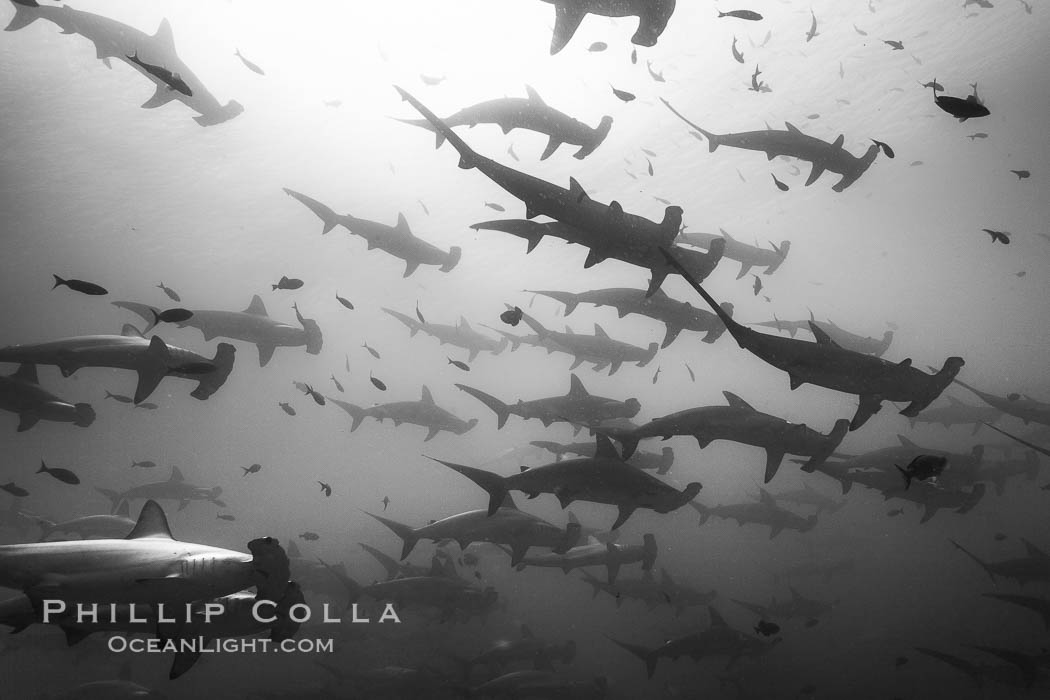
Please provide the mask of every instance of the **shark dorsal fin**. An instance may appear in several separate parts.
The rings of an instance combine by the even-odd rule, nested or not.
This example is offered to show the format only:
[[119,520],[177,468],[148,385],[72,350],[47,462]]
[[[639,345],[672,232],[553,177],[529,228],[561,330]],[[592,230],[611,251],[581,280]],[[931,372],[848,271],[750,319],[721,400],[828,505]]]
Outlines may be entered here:
[[518,506],[509,493],[505,497],[500,507],[515,510],[519,510]]
[[570,197],[575,201],[578,202],[582,201],[588,197],[586,192],[574,177],[570,177],[569,182]]
[[902,435],[898,434],[897,436],[901,446],[908,448],[917,448],[918,446],[912,441],[906,437]]
[[269,316],[260,295],[254,295],[250,303],[243,313],[264,316]]
[[177,466],[172,466],[172,470],[171,475],[169,481],[176,482],[181,482],[185,481],[183,474],[181,472]]
[[17,371],[10,377],[27,383],[38,384],[38,378],[36,365],[32,363],[24,363],[19,365]]
[[799,129],[789,122],[785,122],[785,125],[788,131],[794,134],[800,134],[802,133]]
[[721,228],[719,228],[719,230],[723,237],[728,241],[733,241],[735,240],[728,232]]
[[599,324],[595,323],[594,326],[594,330],[595,336],[603,338],[609,338],[608,334],[604,330]]
[[841,148],[844,143],[844,136],[840,134],[837,138],[833,144],[833,148]]
[[723,394],[727,401],[730,407],[742,409],[755,410],[752,406],[734,393],[727,391],[723,391]]
[[728,626],[725,620],[717,610],[711,606],[708,607],[711,627],[727,628]]
[[573,374],[572,373],[570,381],[570,389],[568,395],[573,398],[582,398],[590,395],[584,386],[582,382],[577,375]]
[[595,455],[596,458],[615,459],[620,459],[620,455],[616,450],[611,441],[606,435],[599,433],[596,436],[596,443],[597,447]]
[[574,524],[580,524],[580,522],[576,515],[572,511],[568,511],[567,514],[568,518],[568,522]]
[[619,221],[623,219],[624,212],[622,207],[618,201],[614,200],[610,202],[609,207],[611,218],[615,220],[615,221]]
[[174,43],[173,34],[169,20],[166,18],[162,19],[158,28],[153,37],[157,41],[164,44],[167,48],[174,49]]
[[899,368],[900,367],[910,367],[912,364],[912,360],[911,358],[907,358],[898,363]]
[[411,230],[403,213],[399,213],[397,223],[395,227],[397,231],[404,233],[411,234]]
[[426,385],[423,385],[421,392],[421,401],[426,404],[431,405],[435,405],[432,395],[429,389]]
[[122,499],[114,514],[120,517],[130,518],[130,508],[129,503],[127,499]]
[[601,542],[593,535],[588,535],[587,540],[585,544],[587,546],[597,545],[601,545]]
[[469,331],[473,330],[469,322],[465,317],[460,317],[460,325],[464,330]]
[[827,332],[820,328],[813,320],[808,322],[810,329],[819,345],[826,345],[834,347],[840,347],[830,337]]
[[121,331],[121,335],[124,337],[144,337],[141,331],[138,330],[134,325],[130,324],[123,324]]
[[530,101],[536,102],[540,104],[545,104],[544,102],[535,89],[529,85],[526,85],[525,88],[527,94]]
[[1026,551],[1029,557],[1050,558],[1048,554],[1036,546],[1026,539],[1022,538],[1022,541],[1026,549]]
[[522,624],[520,629],[522,638],[525,639],[533,639],[534,635],[530,628],[526,624]]
[[160,538],[173,539],[168,522],[163,510],[152,498],[144,504],[135,526],[125,539],[153,538]]

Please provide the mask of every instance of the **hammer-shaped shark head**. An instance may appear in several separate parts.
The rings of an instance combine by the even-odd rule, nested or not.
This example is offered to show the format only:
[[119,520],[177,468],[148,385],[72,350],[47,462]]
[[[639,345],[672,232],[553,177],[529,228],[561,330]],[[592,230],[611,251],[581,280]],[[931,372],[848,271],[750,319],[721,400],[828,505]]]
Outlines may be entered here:
[[287,554],[276,539],[272,537],[265,537],[252,540],[248,545],[249,550],[253,556],[252,567],[256,574],[256,582],[257,596],[264,599],[278,601],[284,598],[290,577],[290,564]]
[[276,642],[294,638],[301,625],[290,618],[290,610],[294,605],[305,604],[305,598],[301,588],[298,583],[291,581],[287,583],[284,597],[276,603],[274,614],[277,619],[270,625],[270,639]]
[[632,38],[632,43],[649,47],[654,46],[665,28],[676,7],[676,0],[649,0],[639,12],[639,26]]

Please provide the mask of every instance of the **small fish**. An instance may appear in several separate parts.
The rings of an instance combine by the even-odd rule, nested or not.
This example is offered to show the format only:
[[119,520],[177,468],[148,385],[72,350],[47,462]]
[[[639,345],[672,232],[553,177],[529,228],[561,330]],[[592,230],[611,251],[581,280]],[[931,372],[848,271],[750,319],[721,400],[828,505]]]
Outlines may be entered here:
[[666,82],[663,76],[662,72],[658,73],[653,70],[651,61],[647,61],[647,68],[650,75],[653,80],[660,83]]
[[647,158],[648,169],[648,173],[651,177],[652,176],[654,175],[654,169],[652,164],[650,160]]
[[280,402],[279,405],[283,411],[287,414],[291,416],[297,415],[295,409],[285,402]]
[[607,50],[608,46],[605,42],[597,41],[588,46],[587,51],[592,52],[601,52]]
[[345,356],[345,371],[348,372],[350,371],[349,358],[347,353]]
[[315,541],[319,540],[320,536],[318,534],[311,531],[307,531],[299,535],[300,538],[307,541]]
[[417,317],[421,323],[426,324],[426,321],[419,308],[418,301],[417,302],[415,310]]
[[503,212],[506,210],[503,206],[496,203],[489,202],[485,202],[485,206],[499,212]]
[[691,381],[695,383],[695,375],[693,371],[687,363],[684,363],[687,370],[691,379]]
[[923,88],[931,88],[936,91],[944,91],[944,87],[935,80],[924,83],[921,83]]
[[152,402],[142,402],[134,406],[137,409],[156,410],[160,407],[158,405]]
[[984,139],[988,138],[988,134],[984,132],[978,132],[966,136],[972,141],[976,139]]
[[838,98],[837,97],[836,102],[843,105],[851,105],[851,102],[847,99],[842,98]]
[[193,317],[193,312],[183,308],[172,308],[159,313],[153,310],[154,320],[154,325],[161,323],[180,323]]
[[58,480],[71,485],[75,485],[80,483],[79,477],[70,470],[58,467],[52,468],[47,467],[42,459],[40,467],[36,473],[38,474],[42,473],[47,474]]
[[255,463],[247,467],[241,467],[244,473],[243,473],[242,477],[245,477],[250,474],[258,473],[262,468],[260,464]]
[[1010,170],[1010,172],[1014,174],[1020,179],[1028,179],[1031,175],[1030,171],[1026,170]]
[[891,50],[903,50],[904,47],[902,41],[888,40],[884,40],[883,43],[893,48]]
[[920,166],[924,165],[924,161],[920,160],[912,161],[909,165],[912,167]]
[[756,64],[755,72],[753,74],[751,78],[751,89],[755,91],[759,91],[762,83],[760,83],[757,79],[761,72],[758,65]]
[[384,496],[384,497],[381,502],[383,503],[384,507],[384,511],[386,510],[390,502],[390,500],[388,496]]
[[808,620],[804,624],[805,628],[810,628],[814,627],[819,624],[819,619],[813,618]]
[[344,389],[340,382],[334,377],[334,374],[332,374],[331,379],[335,386],[339,392],[344,393]]
[[226,521],[231,521],[231,522],[236,520],[235,516],[228,514],[217,514],[217,518]]
[[513,147],[513,143],[508,146],[507,152],[515,161],[519,161],[520,159],[519,158],[514,151]]
[[513,308],[503,312],[500,316],[501,321],[512,326],[517,326],[522,319],[524,313],[519,307],[515,306]]
[[324,482],[316,481],[320,486],[322,491],[326,497],[330,497],[332,494],[332,490],[331,486]]
[[366,343],[362,346],[376,359],[381,359],[380,354],[376,350],[372,348]]
[[994,536],[994,540],[997,541],[1003,541],[1008,538],[1006,534],[1001,532],[997,532]]
[[111,398],[121,403],[129,404],[133,403],[133,399],[124,395],[118,394],[113,394],[107,390],[105,398]]
[[161,66],[147,63],[138,58],[137,51],[133,54],[124,56],[131,62],[139,66],[147,73],[155,77],[169,87],[169,89],[177,91],[187,96],[193,97],[193,92],[185,82],[176,74]]
[[947,458],[939,455],[917,455],[905,468],[895,465],[905,480],[907,491],[913,479],[924,481],[928,479],[938,477],[947,465]]
[[0,486],[1,489],[16,497],[24,497],[29,495],[29,492],[13,483],[9,482]]
[[77,279],[70,279],[66,280],[61,278],[57,275],[53,275],[55,281],[52,290],[60,286],[65,286],[74,291],[88,295],[99,296],[108,294],[108,290],[96,284]]
[[1032,13],[1032,5],[1027,2],[1024,0],[1020,0],[1020,1],[1024,8],[1027,14],[1031,15]]
[[844,71],[844,66],[842,62],[840,60],[839,65],[839,75],[840,79],[844,79],[845,72]]
[[670,205],[672,204],[669,200],[653,195],[653,198],[657,201],[661,203],[666,205]]
[[637,180],[637,176],[632,173],[628,170],[624,168],[624,172],[633,179]]
[[342,105],[342,101],[337,99],[333,100],[324,101],[323,104],[328,107],[337,108]]
[[470,371],[470,367],[465,363],[461,361],[450,359],[452,358],[448,358],[448,364],[452,365],[464,371]]
[[758,296],[761,291],[763,287],[761,278],[757,275],[753,274],[754,280],[753,288],[754,296]]
[[303,281],[295,278],[289,278],[283,275],[278,284],[272,285],[272,290],[282,289],[283,290],[293,290],[301,288],[304,284]]
[[161,289],[170,299],[176,302],[181,302],[180,296],[172,289],[166,286],[162,283],[158,284],[157,288]]
[[750,21],[759,21],[763,19],[762,15],[756,12],[748,10],[732,10],[734,11],[724,12],[719,11],[718,18],[727,17],[737,18]]
[[434,86],[439,84],[448,78],[444,76],[439,77],[420,74],[420,78],[422,82],[426,85],[430,86]]
[[637,49],[635,48],[633,50],[632,48],[631,58],[631,62],[634,66],[637,62]]
[[660,375],[661,368],[659,365],[658,367],[652,378],[652,384],[656,384],[658,380],[659,375]]
[[895,659],[895,667],[899,668],[900,667],[908,663],[908,657],[900,656]]
[[243,56],[237,48],[234,55],[241,60],[242,63],[250,70],[260,75],[265,75],[265,72],[256,64],[250,61]]
[[854,24],[853,27],[858,34],[862,36],[867,36],[868,34],[867,32],[858,28],[856,24]]
[[136,467],[147,468],[154,468],[157,466],[156,463],[150,460],[144,460],[140,461],[133,461],[131,465],[132,468]]
[[778,188],[782,191],[787,191],[790,189],[789,186],[779,180],[776,176],[771,174],[773,180]]
[[377,388],[382,391],[386,391],[387,388],[384,382],[377,378],[375,378],[370,372],[370,380],[373,385]]
[[754,628],[755,632],[764,636],[771,636],[778,633],[781,629],[779,625],[762,619]]
[[813,120],[821,118],[819,113],[812,113],[814,114],[807,115],[807,119]]
[[649,149],[645,148],[641,148],[642,152],[651,157],[657,157],[657,154],[653,151]]
[[732,54],[734,58],[738,63],[743,64],[745,63],[744,55],[737,49],[737,39],[734,34],[732,45],[731,48]]
[[1010,244],[1009,232],[991,230],[989,229],[981,229],[990,235],[993,243],[1000,242],[1004,244]]
[[430,214],[429,210],[425,203],[420,199],[417,199],[417,201],[425,213],[425,214],[429,216]]
[[342,297],[336,293],[335,296],[337,300],[341,305],[350,310],[354,310],[354,305],[348,300]]
[[636,96],[632,93],[620,90],[610,85],[611,88],[614,95],[621,100],[626,103],[635,100]]
[[298,387],[313,399],[317,405],[324,406],[325,404],[325,398],[308,384],[303,384]]
[[887,144],[883,142],[873,139],[871,139],[882,151],[886,156],[892,159],[895,158],[895,154],[892,148]]
[[806,43],[810,42],[814,37],[818,35],[817,28],[817,20],[815,16],[815,13],[811,10],[812,23],[810,28],[806,34]]

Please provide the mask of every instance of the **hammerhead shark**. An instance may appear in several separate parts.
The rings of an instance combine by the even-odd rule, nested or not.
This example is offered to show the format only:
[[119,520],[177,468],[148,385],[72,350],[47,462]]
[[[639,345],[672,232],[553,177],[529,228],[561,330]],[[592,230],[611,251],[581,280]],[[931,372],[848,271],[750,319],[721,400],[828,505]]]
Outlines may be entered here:
[[[302,317],[296,307],[296,313],[300,328],[271,319],[260,296],[254,295],[248,307],[239,312],[212,310],[193,310],[190,318],[175,323],[179,328],[190,327],[199,329],[203,333],[205,341],[209,341],[216,337],[223,337],[257,344],[260,366],[267,366],[277,346],[286,347],[305,346],[308,354],[316,355],[321,352],[323,340],[321,331],[316,321]],[[117,300],[113,305],[133,312],[152,322],[159,310],[144,304]]]
[[69,535],[75,534],[84,539],[116,539],[126,536],[134,527],[136,521],[130,518],[130,507],[127,500],[122,500],[115,513],[84,516],[61,522],[53,522],[44,518],[37,518],[41,531],[40,541],[51,539],[57,534],[62,539],[70,539]]
[[[984,445],[977,445],[972,448],[969,454],[955,453],[919,445],[903,435],[897,435],[898,445],[874,450],[860,455],[850,456],[839,455],[842,459],[827,464],[828,469],[849,472],[868,470],[888,472],[896,476],[900,467],[904,467],[917,457],[924,455],[931,455],[943,457],[948,460],[948,465],[938,478],[940,484],[969,485],[976,479],[984,456]],[[802,469],[810,473],[821,465],[805,465]],[[898,477],[896,481],[898,486],[905,487],[905,481]]]
[[506,477],[483,470],[440,460],[436,461],[472,480],[489,494],[488,514],[494,514],[511,490],[523,491],[531,498],[544,492],[556,495],[563,509],[576,500],[615,505],[620,512],[610,530],[617,530],[637,508],[649,509],[665,515],[692,501],[702,487],[699,482],[691,482],[681,492],[622,460],[607,437],[598,433],[595,457],[565,460],[531,468],[524,468],[520,473]]
[[219,499],[223,489],[217,486],[209,488],[195,485],[186,481],[179,467],[173,466],[171,474],[168,480],[148,483],[133,487],[121,492],[107,489],[95,489],[110,499],[113,511],[116,512],[122,501],[129,501],[135,499],[164,500],[171,500],[179,502],[179,511],[184,510],[191,500],[204,500],[209,501],[222,508],[227,505]]
[[810,319],[800,320],[784,320],[775,318],[771,321],[752,324],[761,327],[775,328],[779,332],[787,331],[793,339],[799,330],[810,332],[811,324],[815,325],[827,334],[834,342],[842,347],[859,352],[880,357],[888,350],[894,336],[894,330],[886,330],[881,339],[873,338],[859,335],[846,330],[831,321],[817,321],[811,312]]
[[623,457],[630,458],[641,439],[659,437],[666,439],[678,435],[694,436],[702,450],[715,440],[728,440],[764,448],[766,452],[764,480],[767,484],[776,474],[785,454],[797,454],[811,457],[806,464],[809,470],[821,464],[832,455],[848,431],[849,422],[845,419],[839,419],[826,437],[802,424],[792,424],[778,417],[760,412],[738,396],[728,391],[723,391],[728,406],[712,406],[689,409],[658,418],[634,430],[608,430],[609,435],[623,445]]
[[59,27],[63,34],[79,34],[95,44],[96,56],[111,68],[110,58],[115,58],[127,64],[156,84],[156,93],[141,106],[147,109],[159,107],[173,100],[177,100],[200,114],[193,119],[201,126],[215,125],[236,117],[243,111],[242,105],[233,99],[222,106],[176,53],[171,26],[167,19],[162,20],[155,34],[149,35],[133,27],[103,16],[73,9],[68,6],[41,5],[35,0],[11,0],[15,7],[15,15],[4,31],[17,31],[39,19],[46,19]]
[[791,123],[786,122],[786,130],[767,129],[763,131],[757,131],[721,134],[714,134],[691,122],[674,109],[665,99],[660,99],[673,113],[708,139],[710,152],[714,152],[720,145],[736,148],[764,152],[770,161],[777,156],[788,156],[811,162],[812,170],[805,184],[811,186],[826,170],[843,176],[832,188],[836,192],[841,192],[862,176],[873,162],[880,151],[880,147],[874,144],[859,158],[854,156],[843,148],[844,137],[840,134],[834,143],[829,143],[803,133]]
[[945,428],[949,428],[955,425],[974,425],[971,434],[976,434],[981,427],[983,423],[992,423],[1002,418],[1004,414],[1001,410],[992,406],[973,406],[951,396],[946,396],[947,405],[935,406],[927,409],[909,420],[913,428],[917,423],[940,424]]
[[954,381],[975,394],[989,405],[994,407],[1005,413],[1021,419],[1026,425],[1031,422],[1050,426],[1050,404],[1036,400],[1026,395],[1012,394],[1006,397],[1001,397],[981,391],[955,378]]
[[1050,581],[1050,555],[1027,540],[1022,538],[1026,553],[1024,557],[1003,560],[995,562],[988,562],[976,556],[953,540],[949,540],[956,547],[977,563],[989,576],[994,582],[997,577],[1015,580],[1019,584],[1041,581],[1045,582]]
[[456,387],[475,397],[496,413],[498,429],[503,427],[510,415],[516,415],[526,420],[538,419],[547,427],[556,422],[575,422],[587,424],[596,424],[608,419],[623,417],[630,418],[638,414],[641,408],[640,402],[633,397],[623,401],[590,394],[577,376],[573,373],[567,395],[524,401],[519,399],[516,404],[510,405],[477,389],[458,383]]
[[778,246],[770,241],[771,249],[766,249],[744,243],[735,239],[723,229],[719,229],[720,234],[716,234],[700,232],[681,232],[677,242],[708,249],[717,241],[722,238],[725,242],[724,257],[741,263],[741,268],[736,279],[741,279],[750,272],[753,267],[766,267],[764,274],[771,275],[777,270],[787,257],[791,244],[787,239]]
[[[607,259],[614,259],[649,270],[651,276],[646,296],[654,295],[669,274],[678,274],[676,268],[670,266],[654,245],[641,240],[624,242],[611,237],[603,230],[584,229],[557,221],[542,223],[526,220],[511,219],[481,222],[470,226],[475,230],[499,230],[528,240],[527,253],[531,252],[543,237],[547,235],[586,247],[589,251],[583,267],[587,269]],[[715,241],[707,253],[685,246],[672,246],[679,261],[694,277],[702,281],[714,271],[722,257],[725,246],[725,241]]]
[[[653,470],[659,475],[663,475],[669,472],[674,462],[674,453],[671,447],[664,447],[660,453],[636,452],[631,456],[631,465],[637,468]],[[586,457],[593,457],[597,446],[592,442],[580,442],[564,444],[547,441],[532,441],[530,444],[556,454],[556,461],[560,461],[567,454],[574,454]]]
[[734,599],[732,601],[764,619],[774,618],[783,619],[801,618],[806,619],[814,619],[830,611],[835,604],[805,597],[792,587],[788,586],[791,596],[789,600],[777,600],[775,596],[769,605],[754,604]]
[[805,533],[817,525],[817,515],[811,515],[804,518],[777,505],[772,495],[761,488],[759,501],[710,507],[694,502],[689,503],[700,515],[699,526],[705,524],[711,516],[735,520],[739,527],[749,523],[770,526],[770,539],[774,538],[785,529],[790,529]]
[[440,133],[452,144],[460,156],[459,166],[464,169],[477,168],[492,181],[525,204],[527,220],[543,214],[562,223],[605,238],[610,245],[626,247],[655,247],[671,244],[680,231],[683,209],[672,205],[666,208],[664,218],[659,224],[639,216],[626,213],[618,202],[603,204],[592,199],[574,178],[570,178],[570,187],[566,189],[503,165],[476,152],[430,110],[401,88],[397,88],[403,100],[408,101]]
[[528,314],[523,314],[522,318],[541,338],[547,337],[553,340],[556,350],[574,356],[574,362],[570,369],[574,369],[584,362],[594,363],[596,372],[609,366],[609,375],[614,375],[625,362],[634,362],[639,367],[644,367],[655,357],[658,350],[658,344],[654,342],[645,349],[611,338],[600,325],[594,324],[594,335],[578,334],[567,327],[565,332],[549,330]]
[[[576,293],[546,290],[524,290],[530,293],[546,296],[565,304],[564,315],[568,316],[582,303],[614,307],[621,319],[629,314],[638,314],[663,322],[667,328],[661,348],[667,348],[683,330],[705,333],[702,342],[713,343],[725,332],[725,326],[717,316],[703,309],[698,309],[687,303],[674,300],[661,290],[657,290],[649,296],[642,290],[627,288],[611,288]],[[722,304],[723,310],[732,317],[734,309],[733,304],[727,302]]]
[[462,315],[456,325],[442,324],[421,321],[408,315],[383,307],[384,312],[402,322],[410,331],[410,337],[414,337],[419,331],[438,339],[441,345],[447,343],[468,350],[469,354],[468,362],[474,361],[478,354],[483,351],[498,355],[508,346],[509,340],[505,337],[498,342],[485,335],[474,330],[466,319]]
[[575,546],[564,552],[557,552],[523,557],[515,566],[519,572],[529,566],[559,568],[566,574],[573,569],[590,566],[604,566],[607,570],[607,583],[615,584],[621,565],[640,562],[644,571],[648,571],[653,568],[658,552],[655,536],[651,534],[644,534],[643,543],[634,545],[609,543],[603,543],[593,538],[585,544]]
[[460,262],[462,248],[453,245],[447,252],[414,235],[403,213],[399,213],[396,225],[391,226],[345,214],[339,215],[325,204],[285,187],[284,192],[303,204],[323,221],[322,236],[339,224],[352,234],[359,236],[366,241],[368,250],[376,248],[405,261],[406,265],[403,277],[407,277],[414,273],[419,266],[424,264],[438,266],[441,272],[449,272]]
[[154,500],[144,504],[133,530],[123,539],[88,540],[8,545],[0,546],[0,586],[22,591],[33,603],[35,610],[58,601],[67,604],[75,603],[182,604],[208,600],[256,586],[259,596],[278,601],[285,592],[289,578],[288,559],[280,545],[271,537],[255,539],[248,543],[250,555],[205,545],[177,541],[173,537],[163,510]]
[[0,376],[0,408],[19,415],[18,433],[31,429],[40,420],[72,423],[80,427],[89,427],[95,419],[95,412],[89,403],[71,403],[58,397],[40,386],[35,364],[21,364],[14,374],[7,376]]
[[398,561],[375,547],[362,543],[358,543],[362,548],[376,559],[386,570],[387,581],[399,577],[413,577],[426,575],[430,569],[424,567]]
[[[858,395],[860,401],[849,430],[856,430],[880,409],[883,401],[910,402],[900,415],[914,417],[935,400],[953,379],[965,363],[961,357],[948,357],[939,373],[929,375],[913,367],[910,358],[895,364],[879,358],[843,348],[834,342],[822,329],[811,323],[811,330],[817,342],[759,333],[734,321],[686,270],[680,268],[683,276],[721,319],[738,344],[769,364],[788,373],[791,390],[809,382],[829,389]],[[664,251],[671,265],[679,266],[671,253]]]
[[0,362],[56,365],[65,378],[84,367],[105,367],[135,371],[139,375],[133,401],[138,404],[151,395],[164,377],[171,376],[198,381],[198,386],[190,395],[200,400],[207,399],[224,384],[232,369],[235,350],[232,345],[220,342],[214,358],[210,361],[194,352],[166,344],[158,335],[148,340],[132,326],[125,324],[122,335],[97,335],[72,337],[45,343],[17,345],[0,348]]
[[375,405],[366,409],[330,396],[325,398],[341,408],[351,416],[351,433],[358,428],[366,417],[371,417],[381,423],[390,419],[396,427],[404,423],[419,425],[428,429],[424,442],[433,438],[442,430],[461,435],[472,429],[478,422],[477,418],[464,421],[436,404],[429,389],[424,384],[419,401],[406,401]]
[[439,541],[448,539],[456,541],[462,550],[474,542],[487,542],[504,545],[510,548],[512,566],[519,564],[532,547],[550,548],[558,553],[567,553],[579,538],[580,525],[572,522],[563,530],[541,518],[519,510],[513,500],[509,498],[491,516],[486,509],[472,510],[435,521],[422,527],[414,528],[390,519],[368,513],[372,517],[387,526],[403,540],[402,560],[408,557],[420,539]]
[[[613,123],[612,116],[604,116],[598,127],[592,128],[547,105],[531,86],[526,86],[527,98],[504,98],[492,100],[465,108],[441,120],[451,127],[464,126],[474,127],[479,124],[496,124],[506,134],[517,128],[533,131],[549,136],[549,141],[539,160],[546,160],[563,143],[581,146],[573,157],[582,159],[589,155],[604,141]],[[398,120],[436,132],[437,147],[445,142],[445,137],[426,120]]]
[[542,0],[555,6],[556,16],[554,30],[550,47],[550,54],[554,55],[563,49],[571,39],[585,16],[591,14],[614,18],[636,16],[639,21],[638,28],[632,38],[633,44],[649,47],[656,45],[658,39],[664,30],[676,6],[676,0]]

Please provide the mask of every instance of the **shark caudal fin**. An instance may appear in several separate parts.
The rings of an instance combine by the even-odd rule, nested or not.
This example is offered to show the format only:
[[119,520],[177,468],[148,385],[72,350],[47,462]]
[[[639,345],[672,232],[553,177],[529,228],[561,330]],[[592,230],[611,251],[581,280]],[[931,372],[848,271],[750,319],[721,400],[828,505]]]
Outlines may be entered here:
[[509,495],[503,476],[484,470],[427,457],[463,475],[475,483],[489,494],[488,514],[493,516]]
[[989,576],[994,584],[995,580],[995,573],[992,571],[987,563],[963,547],[953,540],[949,539],[952,544],[961,551],[976,562]]
[[459,167],[463,169],[470,169],[476,167],[480,156],[463,141],[453,130],[431,111],[405,90],[399,87],[395,86],[402,99],[408,102],[433,126],[435,130],[450,142],[460,155]]
[[134,302],[124,301],[115,301],[110,303],[116,307],[125,309],[131,311],[143,318],[147,322],[147,326],[142,330],[142,334],[146,333],[155,326],[155,321],[161,310],[155,307]]
[[[77,403],[74,405],[76,416],[74,424],[79,427],[88,427],[93,423],[96,417],[96,413],[91,405],[87,403]],[[1038,461],[1037,466],[1038,469]]]
[[403,548],[401,554],[401,560],[407,558],[414,548],[417,543],[419,538],[414,529],[404,524],[365,511],[365,513],[385,525],[397,535],[403,542]]
[[680,113],[664,98],[660,98],[667,108],[684,122],[703,135],[709,141],[709,152],[714,152],[720,144],[720,136],[707,131],[697,125],[689,120]]
[[505,425],[510,414],[510,406],[490,395],[466,385],[456,384],[456,387],[474,397],[480,401],[496,413],[497,419],[497,426],[499,430]]
[[524,292],[548,297],[564,305],[564,316],[569,316],[577,307],[580,302],[577,294],[569,292],[550,290],[523,290]]
[[219,343],[212,363],[216,369],[202,376],[197,387],[190,395],[196,399],[205,400],[225,384],[233,368],[235,353],[235,348],[230,343]]
[[666,259],[679,273],[695,291],[697,291],[704,300],[723,323],[740,346],[744,347],[742,340],[748,328],[736,322],[700,285],[696,278],[684,268],[675,255],[667,249],[660,247],[661,253]]
[[546,225],[525,219],[509,219],[507,220],[495,220],[478,223],[471,225],[472,230],[493,230],[505,232],[524,239],[528,242],[526,254],[531,253],[543,238],[547,230]]
[[283,188],[284,192],[301,203],[322,220],[323,226],[322,231],[322,235],[326,234],[332,230],[340,221],[339,215],[326,205],[305,195],[288,188]]
[[462,248],[458,246],[451,246],[446,260],[439,269],[442,272],[448,272],[455,268],[461,260],[462,254]]
[[15,15],[3,31],[16,31],[30,24],[41,16],[37,10],[41,6],[34,0],[11,0],[15,7]]
[[367,410],[350,403],[331,397],[325,397],[330,401],[346,412],[351,418],[351,432],[357,431],[367,414]]
[[613,638],[607,637],[614,643],[623,649],[631,653],[645,663],[647,676],[650,680],[654,675],[658,659],[657,655],[654,651],[641,646],[619,641]]
[[415,119],[393,118],[396,121],[428,130],[435,134],[435,148],[439,148],[446,142],[446,137],[438,129],[425,119]]

